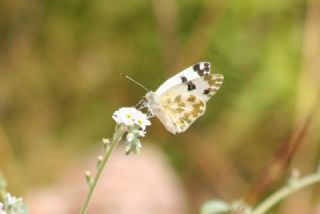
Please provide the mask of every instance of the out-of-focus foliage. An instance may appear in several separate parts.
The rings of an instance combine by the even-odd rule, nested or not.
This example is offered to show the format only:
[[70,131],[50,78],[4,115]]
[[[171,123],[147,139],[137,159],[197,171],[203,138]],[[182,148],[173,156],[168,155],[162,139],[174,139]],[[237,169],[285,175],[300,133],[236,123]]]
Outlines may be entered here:
[[[192,210],[197,210],[202,202],[212,197],[235,198],[241,196],[248,188],[261,168],[295,124],[300,105],[308,95],[301,91],[301,79],[306,75],[305,42],[308,2],[301,0],[260,1],[246,0],[239,1],[155,0],[151,1],[141,0],[119,1],[87,0],[46,1],[4,0],[0,4],[0,167],[15,190],[22,192],[41,184],[54,180],[56,173],[69,163],[97,147],[101,138],[112,133],[114,125],[111,118],[112,112],[120,106],[133,106],[144,95],[145,91],[123,78],[120,73],[126,73],[147,87],[154,90],[167,78],[176,72],[197,62],[206,60],[212,63],[213,71],[225,75],[225,81],[221,89],[208,104],[206,114],[185,133],[172,137],[155,118],[146,138],[163,148],[182,179],[189,193]],[[315,143],[320,133],[311,135],[301,156],[315,157]],[[301,167],[310,168],[310,161],[306,161]],[[319,78],[312,78],[315,84],[319,84]]]

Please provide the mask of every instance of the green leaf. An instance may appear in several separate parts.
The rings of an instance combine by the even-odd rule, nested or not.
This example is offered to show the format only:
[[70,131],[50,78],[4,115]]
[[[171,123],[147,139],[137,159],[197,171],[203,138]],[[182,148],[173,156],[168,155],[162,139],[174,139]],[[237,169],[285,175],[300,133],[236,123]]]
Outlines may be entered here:
[[220,214],[230,212],[231,208],[229,204],[221,200],[211,200],[203,204],[203,205],[201,209],[201,214]]

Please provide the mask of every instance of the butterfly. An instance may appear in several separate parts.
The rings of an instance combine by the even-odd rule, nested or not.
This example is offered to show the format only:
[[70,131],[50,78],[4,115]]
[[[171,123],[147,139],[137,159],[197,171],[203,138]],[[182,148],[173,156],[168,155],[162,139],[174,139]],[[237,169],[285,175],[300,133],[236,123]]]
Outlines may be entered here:
[[222,74],[210,74],[210,62],[200,62],[189,67],[173,76],[164,82],[155,92],[149,91],[146,95],[146,101],[145,105],[152,116],[157,116],[167,130],[174,134],[186,131],[194,121],[202,115],[203,115],[206,109],[206,103],[219,89],[222,84],[224,77]]

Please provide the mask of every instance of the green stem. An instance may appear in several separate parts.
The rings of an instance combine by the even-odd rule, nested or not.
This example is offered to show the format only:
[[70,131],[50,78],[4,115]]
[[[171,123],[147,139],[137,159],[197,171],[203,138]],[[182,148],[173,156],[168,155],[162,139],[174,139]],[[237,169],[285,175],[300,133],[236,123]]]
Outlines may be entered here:
[[2,175],[1,170],[0,172],[0,202],[4,201],[4,200],[6,196],[6,181]]
[[85,201],[82,207],[80,214],[86,214],[87,212],[89,203],[92,197],[94,191],[96,187],[98,181],[107,162],[111,154],[116,146],[121,140],[126,131],[125,131],[124,127],[120,126],[119,126],[117,127],[116,128],[115,133],[114,133],[111,141],[109,150],[105,153],[103,158],[100,164],[99,165],[97,172],[94,178],[93,182],[90,186],[90,188]]
[[297,180],[293,184],[289,184],[279,190],[270,196],[254,209],[251,214],[261,214],[265,213],[276,204],[286,197],[299,190],[307,186],[320,182],[320,171],[316,173],[312,174]]

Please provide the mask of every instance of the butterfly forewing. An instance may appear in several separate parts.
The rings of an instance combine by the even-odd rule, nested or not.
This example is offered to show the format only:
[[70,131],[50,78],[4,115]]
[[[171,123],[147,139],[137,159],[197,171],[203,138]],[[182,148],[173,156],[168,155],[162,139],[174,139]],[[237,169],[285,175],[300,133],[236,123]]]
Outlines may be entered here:
[[211,66],[209,62],[200,62],[189,67],[170,78],[166,81],[157,89],[155,93],[159,96],[166,92],[173,87],[180,84],[186,84],[191,81],[199,78],[210,73]]
[[186,83],[182,83],[175,86],[166,91],[161,97],[166,95],[169,94],[178,94],[187,93],[191,95],[193,95],[206,102],[218,91],[223,82],[224,77],[220,74],[208,74],[190,81]]

